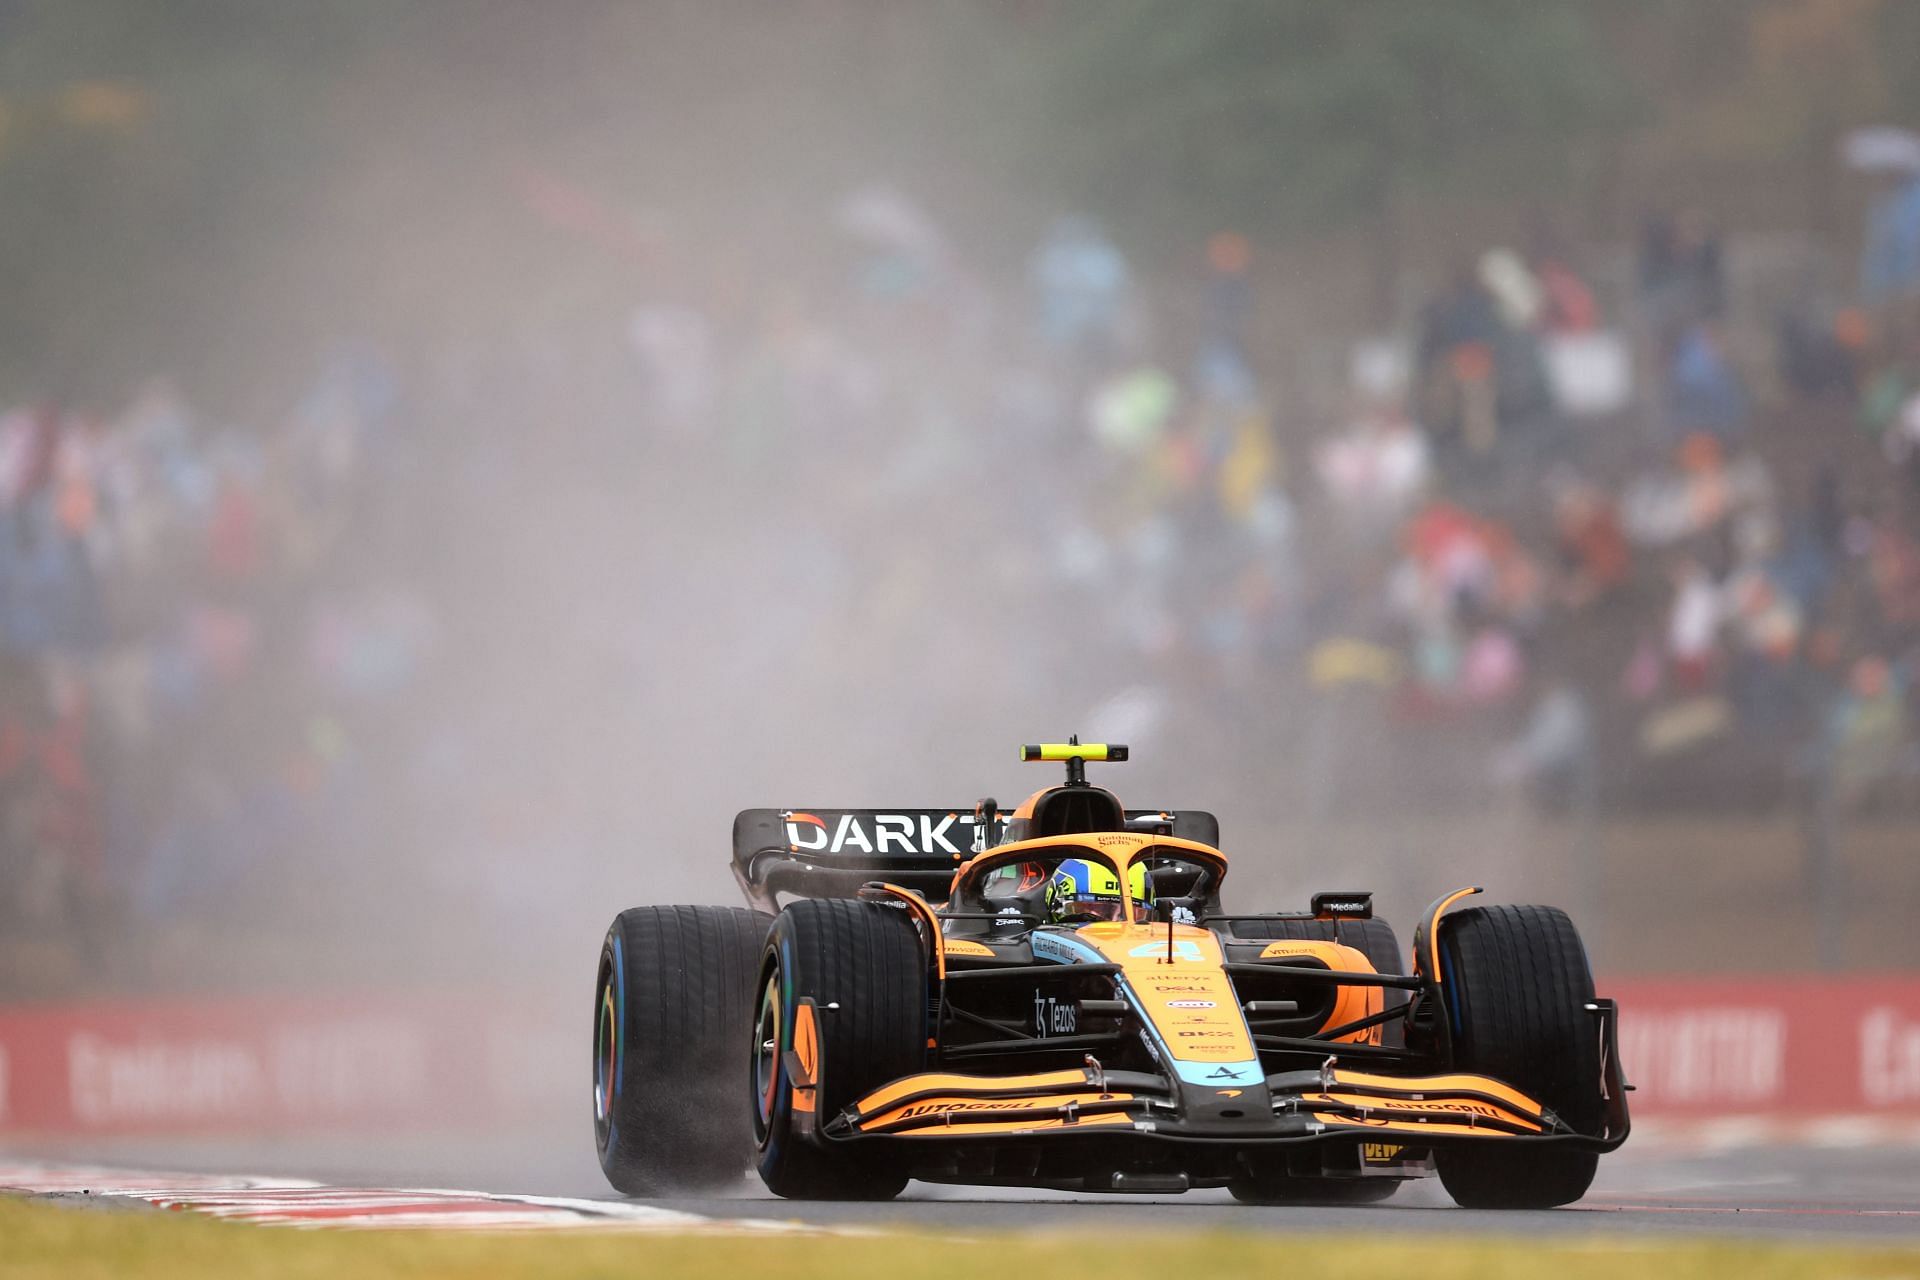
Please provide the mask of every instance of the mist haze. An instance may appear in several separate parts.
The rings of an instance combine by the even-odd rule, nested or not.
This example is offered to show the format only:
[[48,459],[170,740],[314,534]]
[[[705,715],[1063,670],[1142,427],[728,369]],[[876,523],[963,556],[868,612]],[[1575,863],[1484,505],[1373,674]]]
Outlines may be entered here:
[[[0,597],[6,822],[2,983],[19,1000],[453,990],[551,1012],[553,1038],[521,1047],[543,1106],[573,1090],[584,1160],[587,985],[607,920],[641,902],[736,902],[726,833],[741,807],[1015,804],[1055,771],[1014,761],[1020,741],[1123,740],[1133,761],[1092,771],[1128,803],[1217,812],[1235,908],[1303,909],[1312,890],[1373,888],[1405,937],[1420,906],[1463,883],[1568,906],[1605,974],[1724,973],[1760,966],[1911,969],[1920,623],[1912,359],[1918,265],[1873,267],[1879,215],[1912,171],[1848,165],[1843,143],[1861,128],[1920,128],[1910,68],[1920,12],[1895,3],[1478,4],[794,3],[0,2],[0,515],[9,527]],[[1893,408],[1862,428],[1885,379]]]

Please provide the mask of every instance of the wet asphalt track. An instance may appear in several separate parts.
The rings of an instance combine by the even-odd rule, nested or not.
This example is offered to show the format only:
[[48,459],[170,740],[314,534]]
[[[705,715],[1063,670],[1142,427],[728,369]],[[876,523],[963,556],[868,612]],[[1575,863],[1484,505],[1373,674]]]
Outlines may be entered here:
[[1649,1234],[1842,1237],[1920,1244],[1920,1151],[1750,1151],[1684,1159],[1604,1161],[1594,1190],[1578,1205],[1557,1211],[1506,1213],[1459,1210],[1433,1179],[1409,1184],[1385,1204],[1360,1207],[1261,1207],[1238,1205],[1223,1190],[1164,1197],[1129,1197],[998,1191],[913,1184],[903,1199],[884,1205],[808,1204],[764,1200],[717,1199],[659,1202],[716,1216],[798,1217],[813,1222],[919,1226],[960,1231],[988,1229],[1163,1230],[1233,1229],[1500,1235]]
[[[1744,1149],[1703,1155],[1636,1151],[1630,1147],[1601,1161],[1600,1176],[1586,1200],[1556,1211],[1505,1213],[1460,1210],[1432,1180],[1407,1185],[1386,1204],[1361,1207],[1253,1207],[1236,1204],[1221,1190],[1173,1196],[1104,1196],[944,1187],[915,1182],[899,1201],[871,1204],[784,1201],[770,1197],[756,1181],[743,1182],[737,1194],[651,1202],[718,1218],[768,1218],[834,1225],[923,1228],[964,1233],[991,1230],[1177,1231],[1230,1229],[1492,1236],[1571,1235],[1848,1239],[1920,1246],[1920,1148]],[[550,1133],[426,1146],[399,1138],[371,1151],[362,1142],[324,1141],[200,1144],[158,1142],[12,1149],[7,1154],[197,1171],[309,1177],[344,1185],[421,1186],[563,1196],[610,1197],[585,1139],[556,1143]]]

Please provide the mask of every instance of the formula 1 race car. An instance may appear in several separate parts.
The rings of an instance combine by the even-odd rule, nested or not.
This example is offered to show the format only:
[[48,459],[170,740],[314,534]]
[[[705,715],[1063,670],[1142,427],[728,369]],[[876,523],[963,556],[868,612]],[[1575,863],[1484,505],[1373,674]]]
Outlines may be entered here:
[[735,818],[733,865],[751,907],[647,906],[621,912],[604,941],[596,982],[595,1137],[604,1173],[625,1194],[660,1194],[737,1179],[751,1163],[774,1193],[795,1198],[891,1198],[910,1180],[1159,1194],[1220,1185],[1248,1203],[1376,1202],[1407,1179],[1437,1173],[1452,1198],[1466,1207],[1549,1208],[1581,1198],[1603,1153],[1627,1139],[1628,1118],[1613,1001],[1596,998],[1581,938],[1562,911],[1542,906],[1458,906],[1476,887],[1440,898],[1415,926],[1409,973],[1393,931],[1362,892],[1318,893],[1305,914],[1230,915],[1219,904],[1227,867],[1210,813],[1129,809],[1085,778],[1086,762],[1126,760],[1126,747],[1073,742],[1022,747],[1022,759],[1065,763],[1067,778],[1004,815],[992,799],[967,810],[746,810]]

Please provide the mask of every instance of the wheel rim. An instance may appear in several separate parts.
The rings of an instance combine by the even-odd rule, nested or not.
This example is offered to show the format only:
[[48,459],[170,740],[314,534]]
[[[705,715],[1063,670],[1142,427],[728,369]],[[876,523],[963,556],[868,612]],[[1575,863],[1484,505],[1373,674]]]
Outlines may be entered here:
[[754,1032],[754,1081],[757,1136],[763,1144],[771,1132],[779,1081],[779,1058],[782,1030],[782,1018],[779,975],[777,969],[770,973],[762,994]]
[[604,1150],[611,1138],[614,1095],[617,1087],[621,1037],[616,1008],[611,961],[603,958],[598,986],[594,1062],[594,1114],[597,1145]]

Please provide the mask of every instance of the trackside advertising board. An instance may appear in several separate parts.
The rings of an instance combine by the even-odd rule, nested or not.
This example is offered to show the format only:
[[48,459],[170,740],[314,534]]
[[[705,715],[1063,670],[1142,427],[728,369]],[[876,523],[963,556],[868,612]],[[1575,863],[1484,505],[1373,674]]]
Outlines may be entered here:
[[[162,1000],[0,1008],[0,1141],[11,1135],[262,1132],[453,1127],[550,1115],[569,1102],[571,1051],[587,1034],[530,993],[419,993],[373,997]],[[1831,979],[1725,980],[1644,979],[1601,981],[1599,990],[1621,1002],[1620,1044],[1636,1117],[1920,1115],[1920,976],[1874,975]]]
[[1620,1001],[1620,1054],[1629,1080],[1637,1087],[1630,1102],[1635,1115],[1738,1114],[1791,1112],[1807,1115],[1920,1111],[1920,976],[1864,976],[1767,980],[1638,980],[1603,983],[1600,991]]
[[524,1114],[542,1105],[554,1075],[547,1049],[569,1030],[528,1000],[497,1002],[466,994],[411,993],[392,996],[130,1001],[0,1008],[0,1133],[99,1134],[261,1132],[451,1126]]

